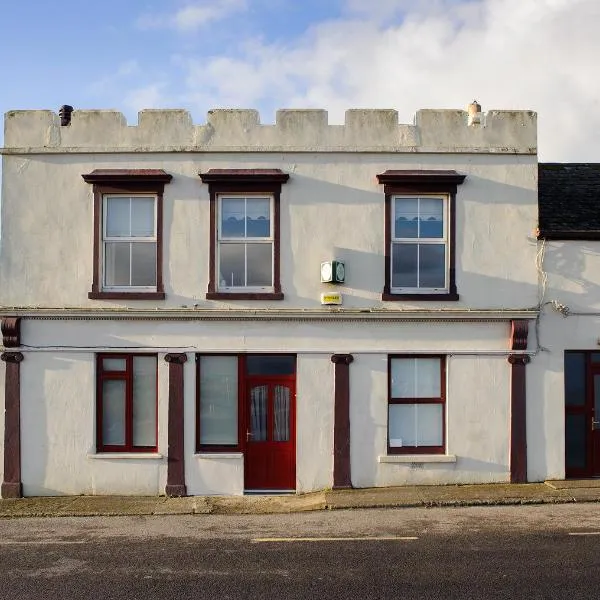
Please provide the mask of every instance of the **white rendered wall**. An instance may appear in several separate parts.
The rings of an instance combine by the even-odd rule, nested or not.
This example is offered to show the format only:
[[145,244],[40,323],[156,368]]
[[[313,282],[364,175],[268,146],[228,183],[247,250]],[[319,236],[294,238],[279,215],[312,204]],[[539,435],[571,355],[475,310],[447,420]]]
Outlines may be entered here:
[[[506,480],[508,476],[508,446],[509,366],[506,355],[448,356],[447,451],[457,457],[456,464],[424,464],[422,468],[377,462],[386,452],[387,412],[387,354],[409,352],[508,352],[509,323],[376,323],[230,322],[68,321],[23,320],[22,327],[25,360],[21,364],[23,479],[25,495],[80,494],[163,494],[166,481],[166,459],[91,457],[95,452],[95,363],[92,351],[50,350],[55,347],[92,346],[114,351],[135,346],[140,352],[164,347],[176,352],[194,345],[184,366],[185,472],[189,495],[221,494],[230,495],[243,493],[243,457],[237,456],[195,455],[196,390],[194,352],[224,351],[235,352],[297,352],[297,489],[300,493],[332,486],[334,375],[331,354],[349,351],[356,359],[350,366],[351,412],[351,452],[353,483],[357,487],[428,483],[468,483]],[[161,351],[159,355],[159,452],[166,458],[168,443],[168,366]]]
[[[561,479],[565,477],[564,362],[564,350],[577,350],[598,351],[600,335],[600,313],[600,297],[600,242],[588,241],[548,241],[543,244],[543,271],[547,276],[547,284],[544,297],[544,307],[539,321],[540,343],[543,348],[527,368],[527,400],[528,476],[530,480]],[[563,316],[551,306],[554,301],[563,306],[569,316]],[[573,313],[591,313],[579,315]]]
[[510,412],[509,381],[510,367],[506,357],[447,356],[447,396],[446,411],[447,454],[456,456],[456,463],[421,462],[421,457],[416,457],[413,463],[384,463],[377,460],[387,455],[387,355],[356,355],[350,368],[351,410],[351,458],[352,482],[355,487],[391,486],[395,485],[504,482],[510,480],[509,459],[509,418]]
[[[88,457],[95,454],[95,426],[96,420],[95,397],[95,359],[92,353],[25,353],[25,359],[21,364],[21,452],[23,492],[25,496],[75,494],[130,494],[153,495],[163,492],[166,481],[166,458],[134,458]],[[168,390],[167,365],[159,355],[159,453],[167,454],[167,404]]]

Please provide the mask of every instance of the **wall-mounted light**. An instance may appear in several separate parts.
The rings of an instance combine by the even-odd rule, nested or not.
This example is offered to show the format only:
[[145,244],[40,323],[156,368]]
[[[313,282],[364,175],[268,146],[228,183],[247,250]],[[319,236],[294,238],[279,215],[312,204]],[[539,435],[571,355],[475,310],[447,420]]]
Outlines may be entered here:
[[321,283],[345,283],[345,266],[344,262],[336,260],[323,262],[321,264]]

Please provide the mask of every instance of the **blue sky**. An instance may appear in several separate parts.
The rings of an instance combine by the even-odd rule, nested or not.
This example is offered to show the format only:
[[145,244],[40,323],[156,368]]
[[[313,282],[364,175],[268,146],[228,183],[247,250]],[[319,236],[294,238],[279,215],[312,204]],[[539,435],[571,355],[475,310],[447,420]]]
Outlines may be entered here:
[[196,122],[204,122],[206,111],[216,107],[258,108],[263,122],[273,122],[276,108],[315,107],[329,109],[331,123],[343,122],[344,109],[356,107],[397,108],[401,122],[411,122],[417,108],[462,108],[475,98],[487,109],[530,109],[538,111],[540,120],[540,155],[543,160],[600,161],[600,80],[597,76],[597,58],[600,54],[600,2],[596,0],[295,0],[104,0],[100,2],[31,0],[3,1],[0,22],[1,66],[0,110],[47,108],[55,110],[66,102],[78,108],[114,108],[122,111],[133,124],[141,108],[189,108]]

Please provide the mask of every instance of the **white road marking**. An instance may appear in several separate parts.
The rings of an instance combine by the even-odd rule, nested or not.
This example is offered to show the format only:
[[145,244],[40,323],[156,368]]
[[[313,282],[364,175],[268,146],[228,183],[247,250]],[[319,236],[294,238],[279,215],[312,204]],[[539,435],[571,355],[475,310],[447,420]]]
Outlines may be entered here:
[[589,532],[572,532],[568,533],[568,535],[573,536],[593,536],[600,535],[600,531],[593,531]]
[[84,544],[88,542],[84,540],[0,540],[0,546],[23,545],[75,545]]
[[251,540],[251,543],[275,543],[298,542],[332,542],[355,541],[408,541],[417,540],[419,537],[409,536],[358,536],[354,537],[292,537],[270,538],[256,538]]

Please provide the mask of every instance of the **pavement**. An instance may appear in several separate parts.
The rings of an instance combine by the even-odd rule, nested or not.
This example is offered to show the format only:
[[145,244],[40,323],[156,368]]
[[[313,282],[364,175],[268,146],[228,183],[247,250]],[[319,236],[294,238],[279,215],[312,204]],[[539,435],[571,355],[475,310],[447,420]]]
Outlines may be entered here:
[[600,479],[548,481],[543,483],[412,486],[331,490],[302,494],[278,495],[213,496],[168,497],[162,496],[70,496],[33,497],[0,500],[0,518],[161,515],[216,514],[265,514],[364,508],[377,508],[477,506],[596,502],[600,502]]

